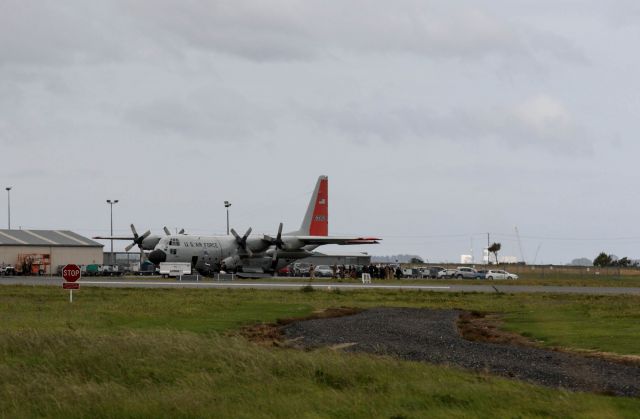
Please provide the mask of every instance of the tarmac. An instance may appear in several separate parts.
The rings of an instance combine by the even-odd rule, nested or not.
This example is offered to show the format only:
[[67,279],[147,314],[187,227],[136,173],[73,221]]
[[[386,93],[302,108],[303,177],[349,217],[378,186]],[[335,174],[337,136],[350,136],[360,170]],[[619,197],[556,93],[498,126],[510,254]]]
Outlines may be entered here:
[[[222,288],[271,289],[275,290],[298,289],[308,285],[317,289],[338,289],[347,290],[370,289],[403,290],[415,290],[441,292],[514,293],[544,293],[567,294],[608,295],[640,295],[640,287],[596,287],[562,286],[508,285],[466,285],[447,282],[436,285],[402,284],[402,282],[365,284],[324,281],[302,282],[270,282],[262,280],[224,280],[218,281],[209,279],[181,281],[170,279],[144,279],[136,280],[117,278],[89,278],[77,281],[82,287],[141,288]],[[63,282],[61,277],[10,277],[0,277],[0,285],[53,286],[61,287]]]

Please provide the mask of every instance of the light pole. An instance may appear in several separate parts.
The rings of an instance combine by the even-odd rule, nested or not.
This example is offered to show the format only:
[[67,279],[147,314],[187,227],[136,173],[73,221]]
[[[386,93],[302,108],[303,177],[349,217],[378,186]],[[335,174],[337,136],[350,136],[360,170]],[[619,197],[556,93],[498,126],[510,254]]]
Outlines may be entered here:
[[11,222],[10,197],[10,192],[12,188],[11,186],[5,188],[7,192],[8,196],[8,228],[10,231],[11,227]]
[[231,205],[232,204],[228,201],[224,201],[224,205],[226,209],[227,225],[227,235],[229,235],[229,208]]
[[[120,201],[118,200],[111,200],[109,199],[105,201],[110,205],[110,236],[113,237],[113,205],[118,203]],[[112,237],[110,241],[111,253],[110,264],[113,265],[115,264],[113,246],[113,239]]]

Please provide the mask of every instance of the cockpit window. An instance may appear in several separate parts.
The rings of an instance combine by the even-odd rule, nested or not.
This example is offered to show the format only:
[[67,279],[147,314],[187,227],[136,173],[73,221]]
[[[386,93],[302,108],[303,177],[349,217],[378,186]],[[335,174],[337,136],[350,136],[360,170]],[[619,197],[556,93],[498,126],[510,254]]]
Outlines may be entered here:
[[170,239],[169,244],[171,246],[180,246],[180,242],[179,239],[175,238],[171,238],[173,239]]

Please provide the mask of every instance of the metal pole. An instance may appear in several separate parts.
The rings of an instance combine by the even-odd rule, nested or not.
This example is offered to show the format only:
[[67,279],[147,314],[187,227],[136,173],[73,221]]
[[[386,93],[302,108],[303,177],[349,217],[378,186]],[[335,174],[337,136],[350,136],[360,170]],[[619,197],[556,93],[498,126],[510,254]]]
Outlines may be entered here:
[[[113,204],[114,203],[110,202],[110,236],[113,237]],[[114,259],[113,252],[113,238],[111,238],[110,243],[111,257],[110,264],[113,265],[113,257]]]
[[227,223],[227,234],[228,236],[230,232],[229,227],[229,208],[231,205],[232,204],[228,201],[224,201],[225,209],[226,207]]
[[[109,199],[105,201],[110,205],[110,236],[113,237],[113,205],[119,202],[119,200],[113,200]],[[113,248],[113,238],[111,238],[110,241],[111,252],[110,253],[110,265],[115,265],[115,260]]]
[[11,187],[6,187],[6,188],[8,195],[8,228],[10,231],[11,227],[11,222],[10,197],[10,190],[13,188]]

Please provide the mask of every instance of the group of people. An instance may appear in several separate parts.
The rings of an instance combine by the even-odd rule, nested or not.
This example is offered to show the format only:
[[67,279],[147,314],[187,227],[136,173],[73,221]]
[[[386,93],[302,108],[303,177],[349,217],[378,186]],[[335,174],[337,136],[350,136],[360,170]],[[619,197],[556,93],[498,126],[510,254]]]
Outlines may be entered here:
[[[369,274],[371,279],[383,279],[387,280],[394,279],[399,279],[403,276],[402,271],[399,266],[395,268],[389,265],[375,265],[374,264],[361,266],[353,265],[331,265],[333,279],[343,279],[348,278],[355,279],[359,279],[363,273]],[[310,264],[309,271],[309,275],[312,280],[315,277],[314,266]]]
[[395,267],[388,265],[375,265],[366,265],[362,267],[362,273],[368,273],[372,278],[377,279],[384,279],[388,280],[393,279],[401,279],[403,276],[402,270],[399,266]]

